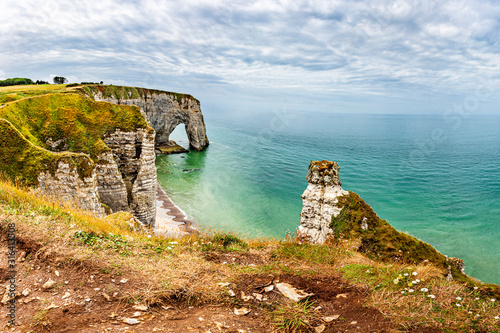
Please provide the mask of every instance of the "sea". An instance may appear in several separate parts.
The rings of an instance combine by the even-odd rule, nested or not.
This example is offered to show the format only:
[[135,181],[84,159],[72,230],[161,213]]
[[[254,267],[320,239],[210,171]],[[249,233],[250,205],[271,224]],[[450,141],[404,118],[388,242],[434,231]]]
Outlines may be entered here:
[[[156,162],[159,182],[171,199],[197,224],[199,229],[228,231],[244,237],[267,237],[280,239],[293,234],[299,225],[302,205],[301,195],[307,187],[306,174],[311,160],[329,160],[338,162],[343,189],[356,192],[384,219],[397,229],[429,243],[443,254],[465,260],[465,273],[486,282],[500,284],[500,115],[471,115],[467,117],[444,115],[388,115],[334,114],[281,111],[257,116],[212,117],[204,115],[210,145],[205,151],[171,155],[159,155]],[[183,146],[189,146],[183,125],[179,125],[170,137]]]

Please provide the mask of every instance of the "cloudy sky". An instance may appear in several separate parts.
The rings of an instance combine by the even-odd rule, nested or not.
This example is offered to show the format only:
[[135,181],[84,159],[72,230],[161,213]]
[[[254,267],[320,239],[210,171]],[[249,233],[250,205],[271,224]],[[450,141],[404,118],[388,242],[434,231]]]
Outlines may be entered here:
[[439,113],[458,105],[467,106],[477,113],[497,113],[500,97],[500,2],[483,0],[451,1],[378,1],[328,0],[321,1],[281,0],[240,1],[230,0],[137,1],[131,0],[67,1],[1,0],[0,5],[0,78],[15,77],[50,80],[55,75],[66,76],[71,82],[90,81],[149,87],[188,93],[197,97],[208,112],[262,112],[285,106],[299,111],[389,113]]

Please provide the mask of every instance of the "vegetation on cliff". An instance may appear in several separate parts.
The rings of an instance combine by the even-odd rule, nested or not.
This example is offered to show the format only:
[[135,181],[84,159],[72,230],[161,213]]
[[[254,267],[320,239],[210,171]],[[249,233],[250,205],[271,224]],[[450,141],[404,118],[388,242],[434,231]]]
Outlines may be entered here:
[[[150,332],[155,329],[172,328],[177,331],[201,330],[230,331],[226,324],[255,332],[313,332],[324,325],[324,332],[345,331],[446,332],[499,332],[498,295],[481,283],[467,284],[445,280],[445,270],[431,262],[410,264],[397,261],[374,261],[357,251],[359,241],[353,238],[334,241],[321,245],[302,243],[290,236],[282,240],[262,239],[245,239],[225,233],[205,233],[177,239],[156,237],[134,232],[128,222],[131,217],[125,213],[116,214],[104,219],[95,218],[69,206],[61,206],[53,201],[3,181],[0,185],[0,228],[5,235],[7,223],[15,223],[19,249],[26,252],[26,260],[19,263],[19,288],[31,287],[33,298],[40,298],[18,309],[24,315],[18,322],[24,330],[60,332],[69,329],[70,323],[79,323],[81,329],[96,325],[103,329],[122,324],[120,318],[133,315],[135,305],[145,304],[152,311],[139,317],[140,324],[134,327],[135,332]],[[298,303],[292,302],[275,290],[266,292],[265,287],[276,286],[278,282],[284,282],[313,295]],[[92,312],[76,310],[78,306],[60,299],[67,293],[78,303],[77,295],[86,295],[89,301],[80,300]],[[47,291],[33,289],[32,284],[49,277],[56,282],[55,289]],[[252,311],[246,316],[237,316],[232,311],[243,307]],[[65,320],[65,311],[69,311],[73,320]],[[20,295],[19,302],[30,298]],[[56,269],[61,276],[53,275]],[[4,237],[1,244],[7,244]]]
[[79,91],[87,96],[91,97],[95,94],[101,93],[104,98],[110,98],[120,100],[143,98],[146,100],[148,95],[155,94],[160,94],[165,93],[173,96],[180,103],[182,99],[193,100],[199,103],[199,101],[191,95],[173,92],[167,92],[153,89],[130,87],[125,86],[103,85],[94,84],[92,85],[87,85],[77,90]]
[[12,180],[19,181],[27,185],[37,185],[38,181],[37,177],[39,173],[49,171],[53,177],[60,161],[62,161],[68,164],[71,168],[75,168],[81,173],[81,177],[88,177],[94,169],[94,164],[87,155],[69,152],[55,153],[40,147],[36,146],[28,140],[8,121],[4,119],[0,119],[0,131],[3,137],[0,141],[0,169],[3,174]]
[[[0,168],[5,171],[11,179],[18,179],[32,185],[36,185],[36,178],[40,171],[49,170],[53,173],[61,159],[67,160],[70,165],[74,165],[81,174],[87,176],[94,168],[94,163],[82,154],[73,154],[69,152],[88,154],[94,161],[104,151],[110,150],[102,140],[105,135],[119,129],[125,131],[131,131],[140,128],[148,128],[152,135],[153,131],[142,116],[138,107],[132,106],[121,106],[100,102],[96,102],[78,94],[45,94],[29,98],[25,98],[0,109],[0,125],[5,136],[0,144]],[[64,151],[64,153],[54,153],[58,151]]]

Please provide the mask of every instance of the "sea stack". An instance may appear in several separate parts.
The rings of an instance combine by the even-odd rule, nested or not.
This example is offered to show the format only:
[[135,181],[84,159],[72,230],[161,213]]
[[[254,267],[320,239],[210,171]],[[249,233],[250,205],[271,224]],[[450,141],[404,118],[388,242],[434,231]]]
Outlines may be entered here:
[[324,161],[311,161],[306,179],[308,181],[308,185],[302,196],[303,204],[299,229],[299,236],[309,241],[316,243],[323,243],[333,230],[329,227],[333,217],[337,216],[340,212],[342,208],[337,206],[338,198],[349,193],[341,188],[341,182],[339,178],[339,165],[335,162],[323,160]]

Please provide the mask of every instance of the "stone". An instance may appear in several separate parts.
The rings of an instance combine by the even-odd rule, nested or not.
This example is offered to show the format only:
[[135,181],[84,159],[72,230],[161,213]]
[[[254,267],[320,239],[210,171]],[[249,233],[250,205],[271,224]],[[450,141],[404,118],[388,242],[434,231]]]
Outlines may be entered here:
[[246,302],[251,300],[254,298],[251,296],[246,296],[244,292],[242,290],[241,293],[241,299]]
[[341,182],[339,178],[339,168],[338,163],[324,160],[322,161],[311,161],[306,179],[308,181],[308,185],[302,196],[303,202],[299,230],[299,237],[314,243],[323,243],[332,234],[333,230],[329,227],[333,216],[337,216],[343,208],[337,207],[338,198],[349,193],[341,188]]
[[130,325],[135,325],[140,323],[140,321],[134,318],[125,318],[121,321],[123,321],[123,323]]
[[323,317],[322,320],[327,323],[331,322],[338,319],[341,316],[339,315],[335,315],[331,316]]
[[286,297],[294,301],[294,302],[298,302],[303,299],[313,295],[315,294],[305,292],[305,291],[294,288],[293,286],[287,283],[276,283],[276,288]]
[[261,301],[263,300],[263,296],[262,294],[254,293],[252,295],[257,301]]
[[142,311],[144,312],[148,310],[148,307],[146,305],[138,304],[139,305],[135,305],[132,307],[136,310]]
[[465,264],[463,260],[455,257],[451,257],[447,258],[447,260],[450,264],[452,266],[459,270],[460,272],[464,274],[465,268]]
[[55,285],[57,283],[49,278],[49,280],[45,282],[42,286],[43,289],[49,289]]
[[315,332],[316,333],[321,333],[325,331],[326,327],[324,324],[322,324],[314,328]]
[[274,290],[274,285],[271,285],[264,287],[264,291],[267,292],[272,292],[270,291]]
[[251,312],[251,310],[247,308],[243,307],[239,309],[235,308],[234,309],[234,314],[238,315],[239,316],[243,316]]

